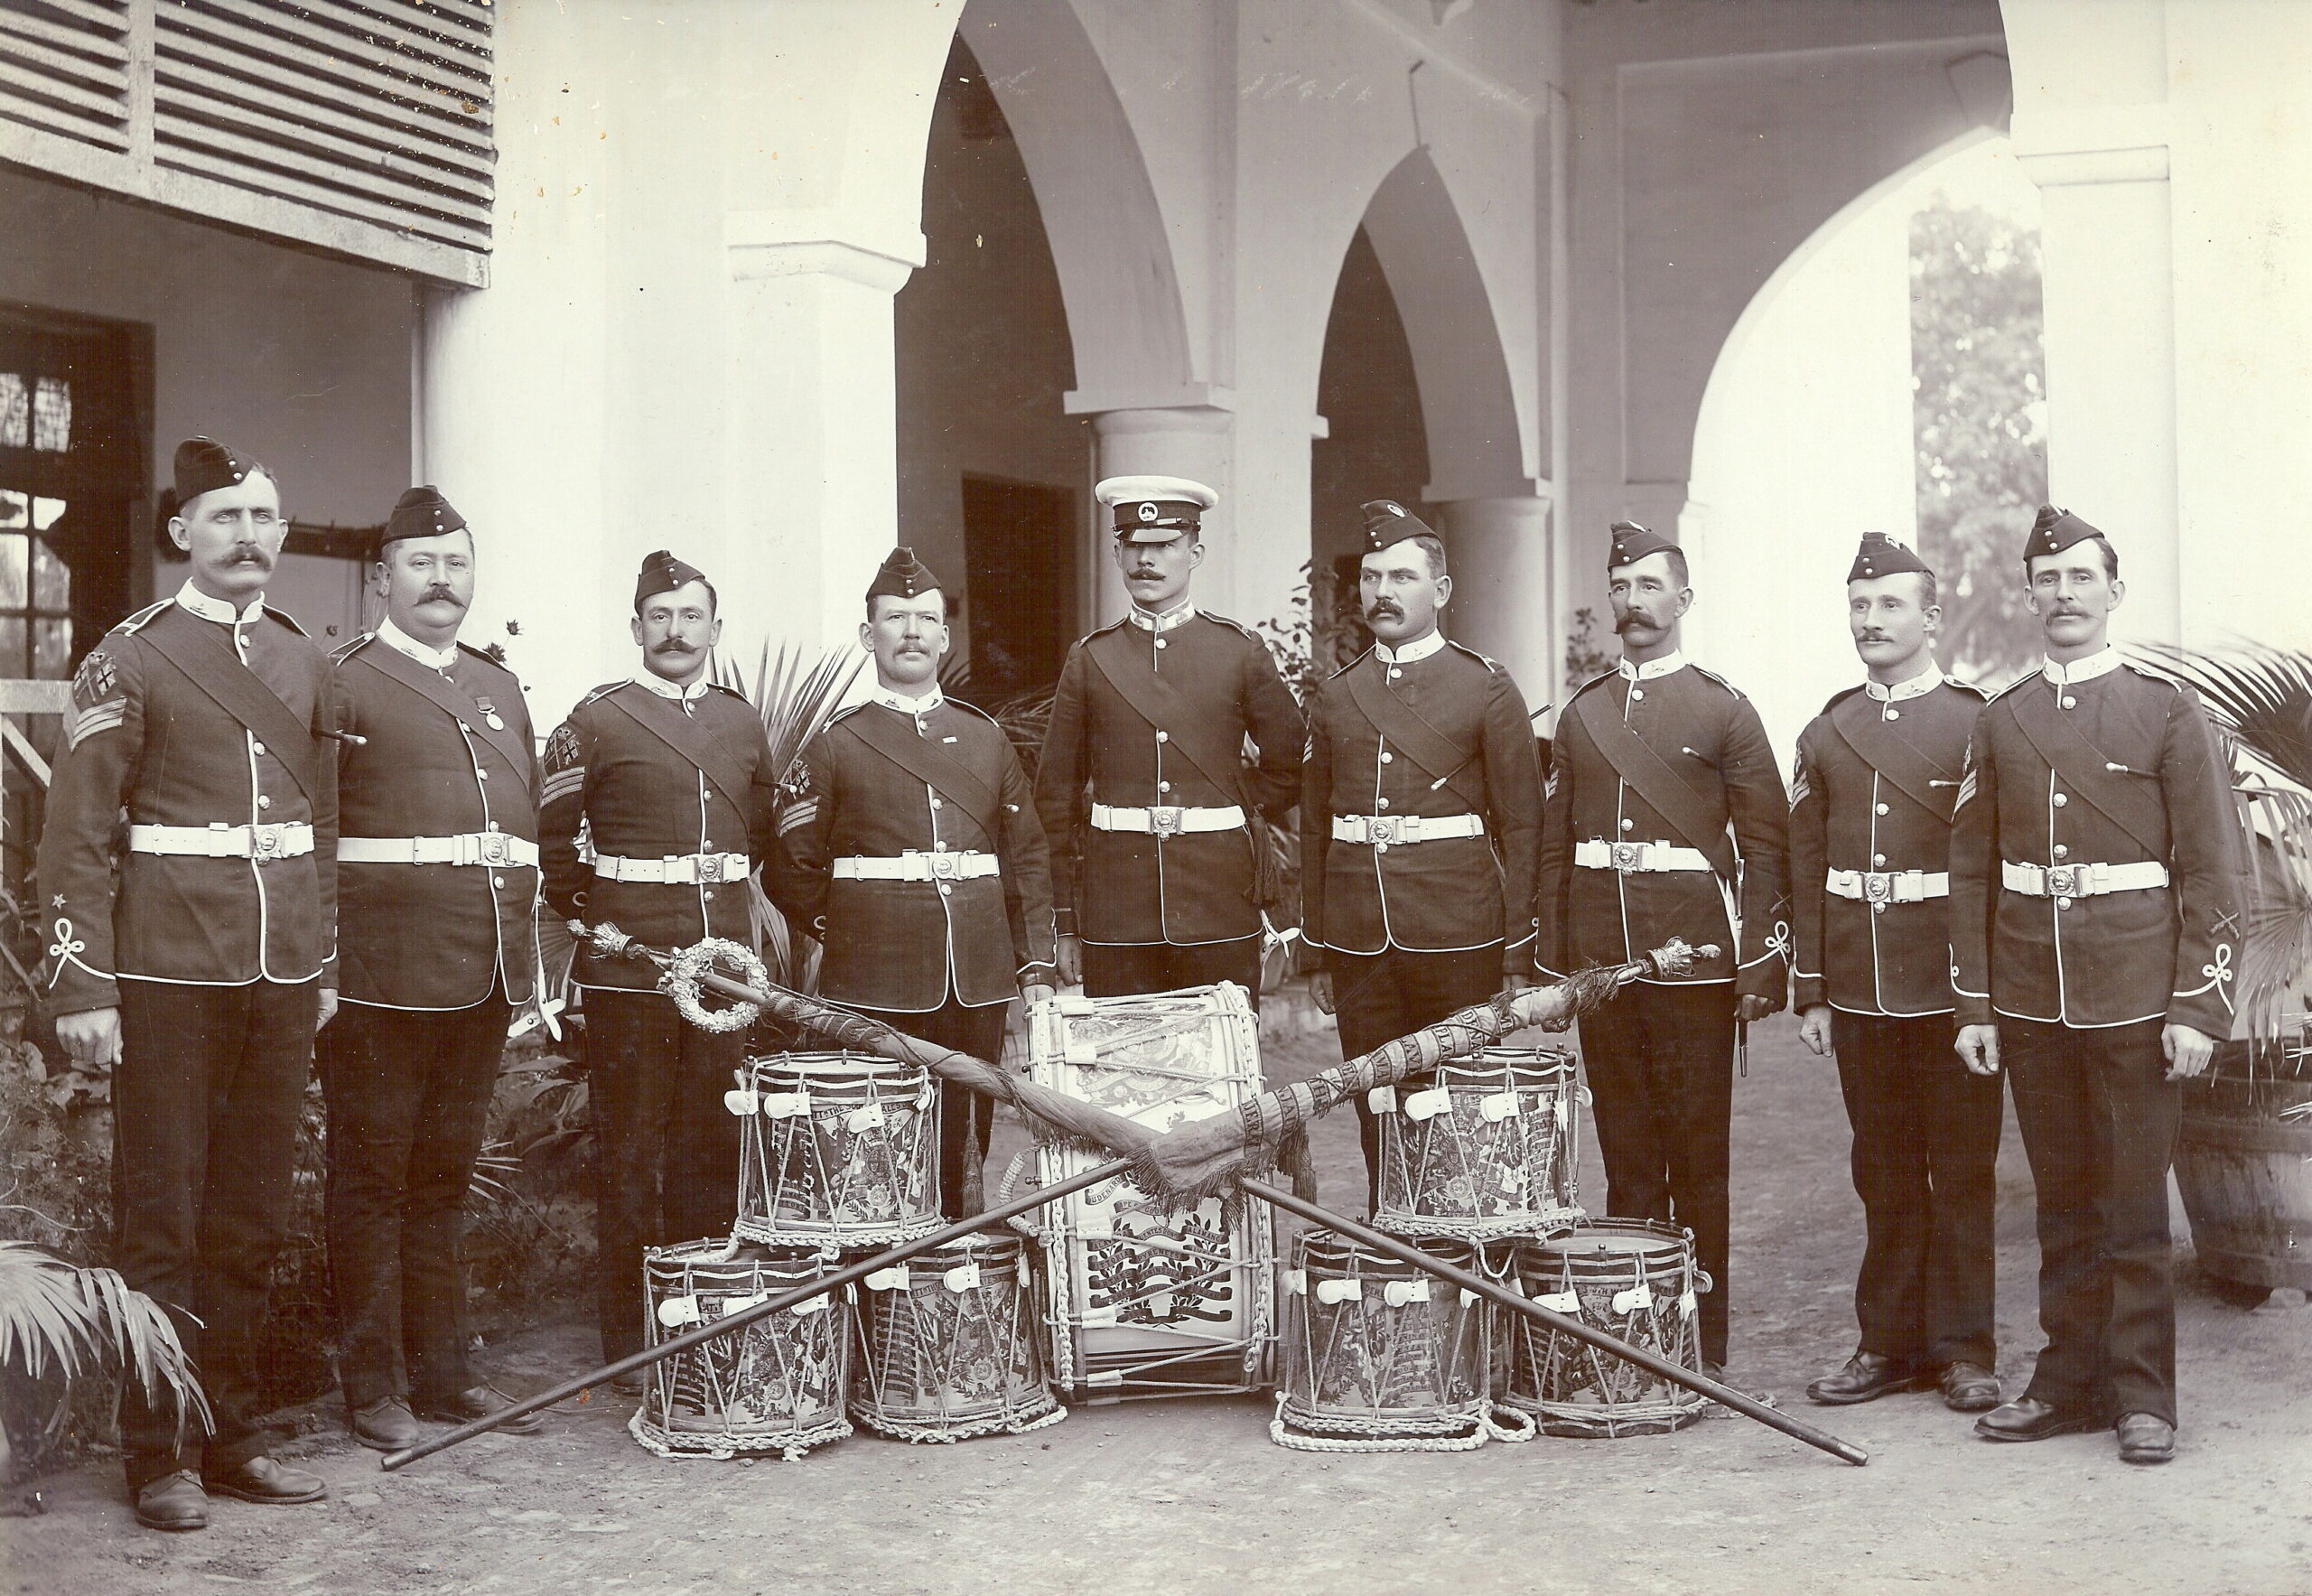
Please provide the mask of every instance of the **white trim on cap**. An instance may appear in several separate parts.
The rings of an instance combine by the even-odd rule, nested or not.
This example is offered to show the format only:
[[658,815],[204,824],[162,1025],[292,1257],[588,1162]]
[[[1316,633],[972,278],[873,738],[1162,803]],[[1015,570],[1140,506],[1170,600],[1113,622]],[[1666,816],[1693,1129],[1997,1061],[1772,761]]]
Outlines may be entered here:
[[1102,505],[1112,509],[1119,504],[1149,501],[1189,502],[1207,510],[1216,506],[1219,496],[1211,487],[1188,479],[1159,475],[1131,475],[1104,479],[1095,486],[1095,496]]

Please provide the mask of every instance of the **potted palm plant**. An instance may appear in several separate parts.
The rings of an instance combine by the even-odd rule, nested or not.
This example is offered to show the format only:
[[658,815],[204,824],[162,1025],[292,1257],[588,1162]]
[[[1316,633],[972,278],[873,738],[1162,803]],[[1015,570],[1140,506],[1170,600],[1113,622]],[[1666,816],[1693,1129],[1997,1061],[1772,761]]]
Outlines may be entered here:
[[2234,986],[2241,1034],[2220,1048],[2207,1077],[2188,1086],[2175,1169],[2202,1269],[2231,1297],[2254,1302],[2273,1288],[2312,1289],[2312,1028],[2303,994],[2312,973],[2312,652],[2245,645],[2217,652],[2164,648],[2155,650],[2157,667],[2191,684],[2227,742],[2249,870],[2242,963]]

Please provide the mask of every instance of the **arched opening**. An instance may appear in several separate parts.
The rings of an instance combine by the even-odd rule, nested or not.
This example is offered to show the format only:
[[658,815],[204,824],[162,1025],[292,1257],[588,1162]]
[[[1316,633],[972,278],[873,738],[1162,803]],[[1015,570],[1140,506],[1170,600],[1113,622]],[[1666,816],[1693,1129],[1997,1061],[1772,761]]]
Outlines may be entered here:
[[[1688,504],[1681,523],[1698,599],[1686,635],[1696,658],[1726,667],[1757,705],[1776,746],[1785,748],[1828,696],[1860,675],[1843,621],[1842,582],[1860,532],[1875,528],[1913,543],[1944,573],[1945,614],[1972,635],[1989,624],[1976,583],[1997,579],[1998,566],[1971,559],[1971,548],[1994,546],[2016,510],[1968,515],[1953,542],[1953,518],[1932,502],[1922,538],[1921,497],[1940,491],[1932,470],[1921,476],[1924,402],[1914,383],[1914,219],[1934,210],[1992,217],[2014,238],[2036,236],[2037,195],[2004,139],[1978,132],[1943,148],[1860,195],[1795,249],[1750,302],[1720,350],[1697,416]],[[1980,464],[1989,452],[2029,453],[2036,418],[2024,405],[1982,419],[2003,436],[1934,443]],[[2011,673],[1970,664],[2006,657],[1983,636],[1959,635],[1937,649],[1945,667],[2002,682]],[[2017,502],[2033,490],[2028,462],[1995,491]],[[2036,358],[2036,295],[2022,335]],[[1991,359],[1991,350],[1961,349],[1961,360]]]
[[1077,380],[1069,320],[1038,197],[1012,129],[979,62],[960,33],[952,45],[930,126],[921,212],[927,262],[898,294],[895,306],[900,536],[947,583],[965,696],[990,706],[1012,695],[1050,685],[1077,631],[1077,606],[1054,598],[1075,593],[1092,457],[1086,423],[1065,414],[1064,398]]

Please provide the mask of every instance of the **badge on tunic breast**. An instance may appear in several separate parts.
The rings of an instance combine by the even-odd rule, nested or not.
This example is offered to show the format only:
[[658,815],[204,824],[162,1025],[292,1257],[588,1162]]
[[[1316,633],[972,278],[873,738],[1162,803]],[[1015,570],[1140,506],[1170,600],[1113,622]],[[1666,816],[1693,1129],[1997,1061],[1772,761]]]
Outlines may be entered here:
[[486,696],[478,696],[475,701],[483,713],[488,725],[494,731],[506,730],[504,722],[496,710],[491,699]]

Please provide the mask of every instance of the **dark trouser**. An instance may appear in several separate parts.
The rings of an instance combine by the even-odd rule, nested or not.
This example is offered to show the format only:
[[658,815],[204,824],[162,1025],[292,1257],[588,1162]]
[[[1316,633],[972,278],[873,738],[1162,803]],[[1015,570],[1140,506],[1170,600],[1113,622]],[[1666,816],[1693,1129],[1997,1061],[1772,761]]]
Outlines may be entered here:
[[340,1377],[350,1408],[398,1396],[425,1406],[478,1384],[467,1358],[469,1330],[461,1255],[464,1201],[501,1060],[512,1006],[495,993],[485,1002],[459,1010],[418,1013],[347,1003],[317,1040],[320,1073],[328,1109],[327,1236],[340,1350]]
[[1082,945],[1084,994],[1095,997],[1138,995],[1233,981],[1245,989],[1251,1006],[1257,1011],[1260,1002],[1262,939],[1258,934],[1228,941],[1193,945],[1151,944],[1110,945],[1086,943]]
[[1713,1365],[1726,1362],[1729,1314],[1729,1148],[1736,991],[1731,982],[1673,985],[1633,985],[1579,1022],[1581,1048],[1608,1184],[1607,1210],[1611,1216],[1673,1223],[1692,1230],[1699,1266],[1710,1275],[1714,1287],[1701,1297],[1701,1356]]
[[[940,1106],[939,1161],[941,1211],[951,1219],[962,1218],[985,1206],[976,1173],[991,1141],[994,1100],[957,1083],[943,1080],[939,1082]],[[916,1039],[1000,1066],[1009,1003],[965,1006],[951,998],[940,1010],[913,1013],[863,1009],[860,1012]],[[967,1155],[966,1136],[974,1143]]]
[[[1497,945],[1459,952],[1413,952],[1396,948],[1369,956],[1327,949],[1325,962],[1333,980],[1335,1015],[1343,1059],[1354,1059],[1432,1023],[1459,1010],[1491,998],[1504,985],[1501,947]],[[1377,1210],[1380,1162],[1378,1120],[1361,1095],[1355,1103],[1367,1180],[1367,1213]]]
[[163,1303],[197,1367],[217,1423],[204,1445],[197,1417],[188,1414],[182,1433],[169,1402],[149,1403],[133,1374],[124,1384],[120,1418],[125,1470],[131,1490],[181,1467],[222,1474],[267,1450],[273,1437],[260,1426],[260,1341],[274,1267],[289,1237],[297,1133],[312,1059],[317,983],[206,986],[123,979],[119,984],[123,1054],[113,1080],[115,1260],[125,1283]]
[[1866,1209],[1868,1242],[1854,1295],[1862,1351],[1939,1367],[1959,1360],[1994,1367],[1996,1163],[2003,1107],[1998,1078],[1967,1071],[1952,1045],[1953,1023],[1948,1014],[1904,1019],[1839,1013],[1833,1013],[1834,1048],[1852,1139],[1851,1163],[1855,1189]]
[[2041,1325],[2047,1338],[2026,1395],[2061,1407],[2114,1416],[2140,1411],[2175,1423],[2175,1299],[2167,1183],[2181,1119],[2181,1086],[2166,1080],[2158,1019],[2108,1029],[2081,1030],[2001,1017],[1996,1026],[2037,1192]]
[[598,1326],[606,1361],[642,1349],[646,1310],[641,1262],[645,1247],[729,1235],[735,1214],[741,1156],[741,1125],[723,1102],[747,1057],[746,1032],[708,1032],[683,1021],[670,998],[655,993],[588,986],[584,993],[591,1102],[596,1141]]

